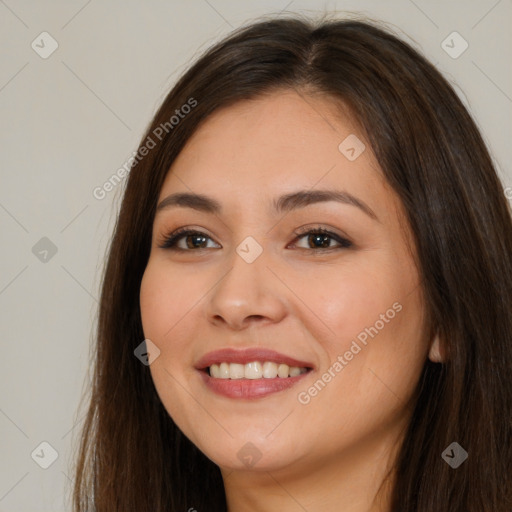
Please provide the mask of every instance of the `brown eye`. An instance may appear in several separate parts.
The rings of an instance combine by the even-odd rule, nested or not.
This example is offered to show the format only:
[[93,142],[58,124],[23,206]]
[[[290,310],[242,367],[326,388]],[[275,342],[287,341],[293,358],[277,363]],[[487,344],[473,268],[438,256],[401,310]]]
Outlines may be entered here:
[[[207,239],[211,240],[211,238],[202,232],[188,229],[180,229],[171,234],[166,237],[159,247],[165,249],[169,249],[179,251],[185,251],[197,249],[207,249]],[[181,247],[177,244],[183,239],[185,239],[185,247]]]
[[[325,250],[343,248],[348,248],[353,244],[348,240],[334,233],[324,229],[319,228],[310,230],[303,233],[295,233],[298,235],[298,239],[306,238],[308,245],[307,249],[318,249]],[[333,240],[338,243],[338,246],[332,246],[331,243]]]
[[[202,232],[185,228],[182,228],[166,236],[158,246],[163,249],[168,249],[176,251],[185,251],[201,250],[211,248],[207,246],[208,240],[213,240],[209,236]],[[306,249],[332,250],[351,247],[353,244],[348,240],[328,230],[318,228],[309,230],[302,232],[296,232],[297,240],[306,238],[308,247],[300,247]],[[183,238],[185,241],[185,247],[179,245]],[[334,240],[338,245],[331,245]]]

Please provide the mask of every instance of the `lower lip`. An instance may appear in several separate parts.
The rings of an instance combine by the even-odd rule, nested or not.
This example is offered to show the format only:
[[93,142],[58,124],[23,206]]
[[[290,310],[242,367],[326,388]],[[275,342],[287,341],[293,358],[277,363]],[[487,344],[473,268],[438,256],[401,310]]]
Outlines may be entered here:
[[213,378],[205,371],[199,371],[204,382],[209,389],[217,394],[230,398],[247,399],[261,398],[292,387],[303,378],[310,373],[311,370],[303,374],[294,377],[280,378],[279,377],[267,379],[268,378],[250,379],[227,379]]

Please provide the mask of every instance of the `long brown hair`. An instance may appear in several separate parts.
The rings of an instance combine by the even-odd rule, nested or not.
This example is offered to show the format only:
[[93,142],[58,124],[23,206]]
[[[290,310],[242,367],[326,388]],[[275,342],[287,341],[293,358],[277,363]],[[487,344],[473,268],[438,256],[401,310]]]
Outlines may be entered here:
[[[149,256],[156,203],[164,179],[175,158],[203,120],[217,109],[279,89],[293,89],[304,94],[319,94],[349,108],[363,128],[385,176],[402,201],[414,235],[431,333],[439,332],[448,356],[444,363],[426,362],[419,382],[413,416],[396,463],[396,480],[392,493],[393,512],[503,512],[512,510],[512,383],[512,229],[511,210],[479,130],[449,83],[422,55],[391,32],[372,21],[348,20],[309,20],[298,16],[265,20],[240,28],[205,52],[174,85],[146,131],[130,171],[104,273],[97,329],[91,396],[77,458],[73,498],[74,512],[155,511],[168,512],[194,510],[227,511],[220,470],[181,433],[159,400],[148,368],[134,356],[134,350],[144,340],[139,305],[140,284]],[[468,459],[455,470],[440,455],[454,440],[468,452]],[[178,120],[169,121],[177,110],[183,113]],[[155,144],[148,152],[140,149]]]

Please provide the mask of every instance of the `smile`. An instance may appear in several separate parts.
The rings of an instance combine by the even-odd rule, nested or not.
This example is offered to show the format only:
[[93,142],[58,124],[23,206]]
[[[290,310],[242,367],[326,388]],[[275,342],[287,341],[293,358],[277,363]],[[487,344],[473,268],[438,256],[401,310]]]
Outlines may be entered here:
[[255,347],[248,349],[224,349],[207,354],[199,360],[195,366],[207,388],[215,393],[229,398],[248,399],[262,398],[271,394],[288,389],[294,385],[314,369],[312,364],[279,353],[272,350]]
[[270,379],[278,377],[281,378],[295,377],[309,371],[306,367],[289,366],[283,363],[279,364],[269,361],[261,362],[256,361],[245,364],[223,362],[219,364],[213,364],[208,368],[210,377],[221,379]]

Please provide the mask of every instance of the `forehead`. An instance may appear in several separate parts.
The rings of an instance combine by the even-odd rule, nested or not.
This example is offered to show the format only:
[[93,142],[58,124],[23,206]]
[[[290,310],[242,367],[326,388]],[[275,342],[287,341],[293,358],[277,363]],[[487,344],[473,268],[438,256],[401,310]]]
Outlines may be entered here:
[[[300,94],[293,91],[280,91],[251,100],[242,101],[213,113],[193,134],[172,165],[161,190],[160,199],[173,192],[189,192],[206,193],[242,205],[264,196],[274,197],[300,189],[327,188],[340,189],[362,197],[368,203],[374,203],[377,210],[395,206],[395,198],[386,183],[372,151],[357,123],[339,110],[338,105],[329,99]],[[340,147],[345,148],[347,141],[364,144],[364,151],[354,160],[350,160]]]

